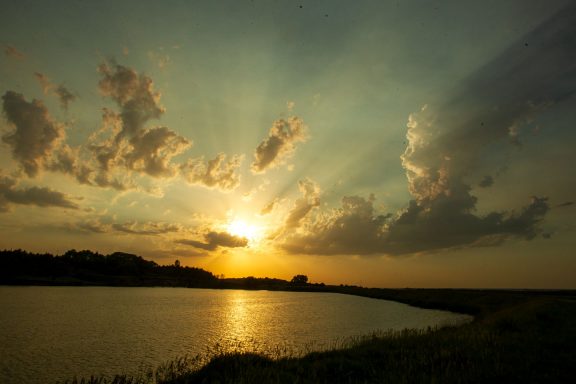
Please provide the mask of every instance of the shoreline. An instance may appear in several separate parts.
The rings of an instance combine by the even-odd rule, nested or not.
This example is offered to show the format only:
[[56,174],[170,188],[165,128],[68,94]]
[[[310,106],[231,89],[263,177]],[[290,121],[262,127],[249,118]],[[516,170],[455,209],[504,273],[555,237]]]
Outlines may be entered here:
[[[312,289],[275,289],[270,291],[337,293],[392,301],[426,309],[444,310],[474,316],[471,321],[425,330],[404,330],[361,336],[325,350],[313,351],[297,356],[271,355],[263,351],[214,352],[199,359],[185,357],[163,364],[143,377],[96,377],[70,380],[65,383],[113,383],[152,384],[264,382],[299,383],[431,382],[568,382],[575,372],[572,366],[576,356],[576,290],[521,290],[431,289],[384,289],[336,286],[325,286]],[[208,287],[199,289],[232,289]]]

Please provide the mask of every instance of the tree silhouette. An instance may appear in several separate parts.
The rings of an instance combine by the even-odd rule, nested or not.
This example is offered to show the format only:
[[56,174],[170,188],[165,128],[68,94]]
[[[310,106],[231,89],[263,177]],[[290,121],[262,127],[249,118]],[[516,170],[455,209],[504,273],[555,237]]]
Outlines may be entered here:
[[306,275],[302,275],[298,274],[300,275],[295,275],[291,280],[291,284],[296,285],[306,285],[308,281],[308,277]]
[[139,256],[121,252],[116,252],[109,255],[104,255],[87,250],[78,251],[73,249],[60,256],[55,256],[48,254],[35,254],[20,250],[6,250],[0,251],[0,284],[50,284],[65,285],[69,284],[80,285],[147,286],[213,287],[218,279],[211,273],[200,268],[188,267],[183,267],[177,259],[174,265],[161,266],[152,261],[146,260]]

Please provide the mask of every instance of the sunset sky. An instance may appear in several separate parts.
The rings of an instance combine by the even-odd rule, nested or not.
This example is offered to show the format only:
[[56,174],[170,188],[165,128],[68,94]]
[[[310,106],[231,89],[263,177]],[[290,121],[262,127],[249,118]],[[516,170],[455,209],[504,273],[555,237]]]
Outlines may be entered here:
[[219,275],[291,278],[295,274],[307,274],[312,282],[343,283],[380,287],[463,287],[576,288],[576,94],[576,8],[572,1],[189,1],[44,1],[6,0],[0,13],[0,87],[2,115],[0,122],[0,249],[20,248],[37,252],[62,253],[69,249],[90,249],[105,254],[117,251],[131,252],[163,264],[199,266]]

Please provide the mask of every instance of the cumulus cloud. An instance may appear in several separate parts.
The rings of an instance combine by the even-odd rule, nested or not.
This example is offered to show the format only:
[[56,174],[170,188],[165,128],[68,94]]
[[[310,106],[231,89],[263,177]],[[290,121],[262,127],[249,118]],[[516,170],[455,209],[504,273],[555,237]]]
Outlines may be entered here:
[[99,83],[99,87],[100,91],[104,96],[109,97],[115,101],[121,109],[122,128],[121,135],[131,137],[141,132],[144,128],[145,123],[150,120],[159,118],[164,112],[164,108],[159,103],[161,95],[154,90],[152,79],[145,75],[139,74],[133,69],[111,62],[107,62],[99,65],[99,71],[103,78]]
[[209,251],[213,251],[220,247],[234,248],[237,247],[246,247],[248,244],[248,240],[245,238],[232,235],[226,232],[218,232],[212,231],[205,234],[204,237],[205,237],[204,242],[195,240],[182,239],[177,241],[178,244],[188,245],[197,248]]
[[24,205],[32,205],[42,207],[57,207],[73,209],[78,209],[78,205],[72,201],[69,196],[60,192],[44,187],[33,187],[16,189],[17,181],[12,178],[0,174],[0,212],[5,212],[9,210],[11,204]]
[[37,175],[49,158],[53,149],[57,147],[65,137],[64,127],[52,119],[43,103],[38,100],[26,101],[22,95],[12,91],[7,91],[3,97],[3,111],[9,123],[14,127],[14,131],[5,134],[2,139],[11,149],[13,158],[19,162],[28,176],[32,177]]
[[[425,252],[457,247],[497,245],[509,238],[533,239],[541,232],[540,223],[550,208],[546,197],[532,197],[531,202],[522,208],[480,214],[476,212],[477,198],[473,195],[472,180],[478,180],[475,170],[483,171],[494,145],[519,142],[522,130],[536,114],[549,107],[567,100],[576,93],[576,40],[571,38],[576,32],[576,7],[571,6],[537,28],[465,82],[457,93],[435,107],[427,107],[409,117],[407,135],[408,145],[400,160],[405,170],[412,199],[406,208],[395,214],[380,215],[375,211],[372,198],[366,199],[356,196],[344,197],[341,208],[328,213],[302,219],[297,226],[300,231],[291,231],[284,235],[284,247],[291,252],[319,254],[388,254],[392,255]],[[481,180],[481,186],[490,186],[494,180],[489,176]],[[523,41],[531,41],[528,48]]]
[[94,171],[87,161],[81,161],[80,148],[72,148],[65,143],[66,136],[63,125],[55,121],[50,115],[45,105],[40,100],[33,100],[29,102],[20,94],[9,90],[3,97],[3,110],[6,118],[14,130],[5,134],[2,139],[11,149],[13,158],[21,165],[25,173],[30,177],[34,177],[43,169],[72,175],[80,184],[95,185],[92,179]]
[[214,158],[206,162],[203,157],[195,159],[190,159],[181,165],[180,168],[182,175],[189,183],[202,185],[209,188],[217,188],[226,191],[233,190],[239,185],[240,181],[239,168],[244,157],[236,155],[232,157],[227,162],[225,154],[220,153]]
[[453,210],[453,203],[444,197],[435,202],[436,208],[425,208],[413,200],[408,208],[396,215],[377,215],[373,205],[373,198],[366,199],[358,196],[343,197],[341,208],[308,223],[305,233],[292,233],[286,236],[283,248],[293,253],[322,254],[330,255],[335,254],[381,254],[396,255],[437,251],[443,249],[466,246],[479,246],[498,245],[508,238],[513,237],[531,240],[540,233],[539,224],[549,208],[546,198],[535,198],[518,213],[512,212],[494,212],[481,216],[465,211]]
[[268,169],[276,167],[282,164],[292,155],[295,150],[297,143],[306,141],[307,137],[307,129],[302,119],[294,116],[286,120],[280,119],[275,121],[269,131],[268,135],[258,146],[254,154],[254,160],[251,166],[252,173],[263,173]]
[[295,232],[288,235],[283,246],[286,250],[295,253],[326,254],[361,254],[384,253],[383,242],[384,221],[388,217],[375,215],[372,196],[368,200],[357,196],[348,196],[343,198],[341,207],[307,222],[306,232],[300,233]]
[[[103,95],[114,100],[120,109],[119,114],[109,110],[104,110],[103,121],[103,127],[99,133],[93,136],[90,147],[94,153],[99,164],[101,173],[100,180],[105,180],[110,177],[106,174],[118,165],[131,170],[143,173],[153,177],[173,177],[177,172],[177,166],[171,163],[172,158],[182,153],[192,145],[191,141],[183,137],[166,127],[158,127],[146,128],[146,123],[151,120],[160,118],[165,109],[160,105],[160,93],[154,90],[152,79],[129,68],[115,63],[106,62],[99,67],[102,78],[99,84],[99,89]],[[101,138],[107,134],[107,138]]]
[[94,170],[85,162],[81,161],[80,154],[80,147],[73,148],[65,144],[64,144],[54,151],[52,156],[45,166],[49,171],[59,172],[73,176],[80,184],[91,185],[95,185],[93,178]]
[[[152,79],[130,68],[111,62],[104,62],[98,69],[102,77],[97,86],[103,96],[112,100],[118,107],[117,111],[107,108],[103,109],[101,128],[91,135],[86,144],[74,147],[67,144],[63,125],[52,119],[43,103],[38,100],[27,102],[21,94],[9,90],[3,97],[3,108],[6,119],[15,129],[3,136],[2,140],[10,146],[13,158],[19,162],[27,175],[34,178],[42,169],[71,175],[81,184],[126,191],[135,189],[152,191],[140,188],[136,182],[137,174],[160,178],[174,177],[181,174],[189,183],[227,191],[236,188],[240,182],[239,168],[244,156],[235,155],[228,159],[222,152],[213,159],[207,161],[203,158],[189,159],[183,163],[174,161],[175,157],[182,154],[193,145],[191,141],[165,126],[146,126],[151,120],[160,118],[165,110],[160,104],[160,93],[154,90]],[[64,87],[56,85],[44,74],[37,72],[35,75],[45,94],[58,96],[64,109],[76,97]]]
[[171,164],[171,159],[180,154],[190,147],[191,143],[185,138],[177,134],[173,131],[165,127],[155,127],[144,131],[130,140],[131,150],[126,153],[125,158],[128,168],[145,173],[154,177],[169,177],[175,175],[177,170],[176,165]]

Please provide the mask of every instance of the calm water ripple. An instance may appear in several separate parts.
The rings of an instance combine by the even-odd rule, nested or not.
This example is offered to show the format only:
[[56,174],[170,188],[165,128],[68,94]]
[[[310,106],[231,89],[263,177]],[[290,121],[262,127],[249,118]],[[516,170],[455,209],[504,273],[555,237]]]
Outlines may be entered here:
[[26,383],[45,383],[93,374],[140,373],[145,369],[182,356],[203,353],[217,344],[223,349],[263,349],[279,347],[296,353],[306,349],[318,350],[333,345],[337,340],[370,333],[378,330],[432,327],[469,321],[469,316],[434,310],[425,310],[393,302],[331,293],[282,292],[169,288],[59,287],[11,287],[1,286],[0,291],[0,382],[5,384]]

